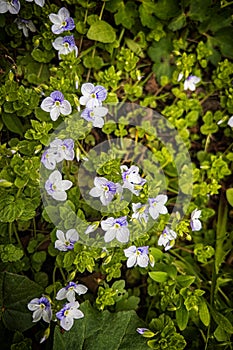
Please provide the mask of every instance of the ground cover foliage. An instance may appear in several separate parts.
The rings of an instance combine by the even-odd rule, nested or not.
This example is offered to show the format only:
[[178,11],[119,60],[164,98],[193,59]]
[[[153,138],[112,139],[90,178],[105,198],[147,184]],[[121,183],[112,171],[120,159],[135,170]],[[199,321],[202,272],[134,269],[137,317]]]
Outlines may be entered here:
[[1,349],[97,349],[101,350],[156,349],[232,349],[233,320],[232,307],[232,268],[233,198],[232,177],[233,53],[232,2],[215,0],[143,0],[139,1],[115,0],[102,1],[74,0],[61,1],[23,0],[11,2],[0,0],[0,111],[1,144],[0,149],[0,328]]

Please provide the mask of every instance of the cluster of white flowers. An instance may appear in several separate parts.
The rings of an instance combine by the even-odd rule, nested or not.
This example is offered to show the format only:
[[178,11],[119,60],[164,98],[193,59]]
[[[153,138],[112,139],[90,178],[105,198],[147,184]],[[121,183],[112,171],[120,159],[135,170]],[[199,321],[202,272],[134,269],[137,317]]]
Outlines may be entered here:
[[[62,140],[57,138],[51,142],[49,147],[42,155],[41,161],[46,168],[51,170],[55,169],[56,164],[64,160],[74,160],[74,143],[72,139],[68,139]],[[73,185],[71,181],[62,179],[62,175],[59,170],[54,170],[50,175],[45,184],[45,188],[48,194],[54,199],[58,201],[64,201],[67,199],[67,195],[66,191]]]
[[[57,319],[59,319],[61,327],[66,330],[70,330],[73,325],[75,319],[79,319],[84,317],[83,312],[79,310],[80,303],[76,300],[75,295],[81,295],[86,293],[88,289],[87,287],[81,284],[78,284],[74,282],[69,282],[66,287],[59,290],[56,295],[56,299],[60,301],[61,300],[67,299],[68,303],[65,304],[60,311],[56,312]],[[48,297],[43,296],[40,298],[35,298],[31,300],[28,304],[28,309],[33,312],[33,322],[38,322],[42,318],[45,322],[50,323],[53,315],[52,311],[51,302]],[[43,337],[41,342],[47,338]]]

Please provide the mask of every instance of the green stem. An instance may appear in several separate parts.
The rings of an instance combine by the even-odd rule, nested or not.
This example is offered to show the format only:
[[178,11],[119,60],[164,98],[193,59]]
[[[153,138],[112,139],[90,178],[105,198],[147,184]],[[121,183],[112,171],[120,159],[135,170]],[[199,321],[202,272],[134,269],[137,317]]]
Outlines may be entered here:
[[[85,36],[82,35],[80,40],[79,49],[79,53],[81,50],[82,45],[83,41],[83,37]],[[84,20],[84,24],[86,24],[88,12],[88,9],[86,9],[85,14]],[[90,1],[87,1],[87,5],[88,3]]]
[[99,19],[100,21],[102,18],[103,13],[105,6],[105,1],[104,1],[100,12]]
[[52,279],[53,283],[54,297],[56,294],[56,289],[55,285],[56,279],[56,272],[57,266],[55,265],[53,270]]
[[33,233],[35,239],[36,237],[37,232],[36,227],[36,221],[34,216],[33,221]]
[[9,242],[12,243],[12,227],[13,223],[11,221],[9,224]]
[[65,283],[66,283],[67,280],[63,271],[62,268],[59,268],[60,272]]
[[85,150],[82,145],[78,140],[77,142],[79,147],[85,156],[88,156],[88,154]]
[[17,231],[16,226],[17,225],[13,224],[13,228],[16,239],[19,245],[19,247],[20,245],[23,250],[24,250],[24,248],[20,239]]

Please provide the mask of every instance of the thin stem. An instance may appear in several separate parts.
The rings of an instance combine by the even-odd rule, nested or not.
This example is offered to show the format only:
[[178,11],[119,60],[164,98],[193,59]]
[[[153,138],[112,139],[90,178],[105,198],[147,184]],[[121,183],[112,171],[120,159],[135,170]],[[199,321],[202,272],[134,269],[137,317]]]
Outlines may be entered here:
[[11,221],[9,224],[9,231],[8,229],[9,233],[9,242],[12,243],[12,227],[13,223]]
[[20,239],[17,231],[16,226],[17,225],[13,224],[13,228],[16,239],[20,247],[21,246],[23,249],[24,251],[24,248]]
[[65,283],[66,283],[67,280],[63,271],[62,268],[59,268],[60,272]]
[[100,12],[99,19],[100,21],[102,18],[103,13],[105,6],[105,1],[104,1]]
[[55,265],[53,270],[52,279],[53,283],[54,297],[56,294],[56,289],[55,285],[56,279],[56,272],[57,266]]
[[[81,50],[82,45],[83,41],[83,37],[85,36],[82,35],[80,40],[79,49],[79,53]],[[84,20],[84,24],[86,24],[88,12],[88,9],[86,9],[85,14]],[[88,5],[89,0],[87,2]]]
[[37,232],[36,227],[36,221],[34,216],[33,221],[33,233],[35,239],[36,237]]

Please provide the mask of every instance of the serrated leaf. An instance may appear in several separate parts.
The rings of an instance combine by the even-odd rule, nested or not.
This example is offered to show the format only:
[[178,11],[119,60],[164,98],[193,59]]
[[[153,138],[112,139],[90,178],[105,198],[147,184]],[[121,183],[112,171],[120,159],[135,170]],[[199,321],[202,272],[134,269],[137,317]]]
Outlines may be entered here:
[[32,327],[33,326],[32,319],[32,313],[27,309],[27,305],[29,301],[35,297],[40,297],[43,291],[43,289],[37,284],[24,276],[6,272],[2,272],[0,275],[0,308],[2,312],[1,316],[6,327],[11,330],[15,331],[17,330],[22,332]]
[[80,309],[84,314],[84,318],[75,321],[73,326],[69,332],[61,332],[57,325],[55,329],[53,350],[65,350],[69,349],[82,350],[84,349],[113,350],[119,349],[124,350],[134,349],[135,350],[146,350],[147,348],[145,339],[136,332],[137,327],[143,327],[143,322],[138,317],[135,311],[122,311],[114,313],[110,313],[109,311],[99,312],[91,306],[89,302],[87,301],[81,305]]
[[120,4],[120,5],[117,12],[114,16],[115,21],[116,25],[122,24],[125,28],[130,29],[131,29],[135,22],[135,17],[137,16],[137,12],[135,3],[131,1],[127,2],[125,5],[123,1]]
[[168,273],[167,272],[159,271],[152,271],[154,272],[149,272],[149,275],[151,279],[157,282],[162,283],[166,281],[167,281],[168,277]]
[[88,39],[93,40],[95,40],[104,43],[113,43],[116,39],[116,34],[112,26],[108,23],[102,20],[100,20],[100,21],[93,23],[90,27],[87,33],[87,35]]

